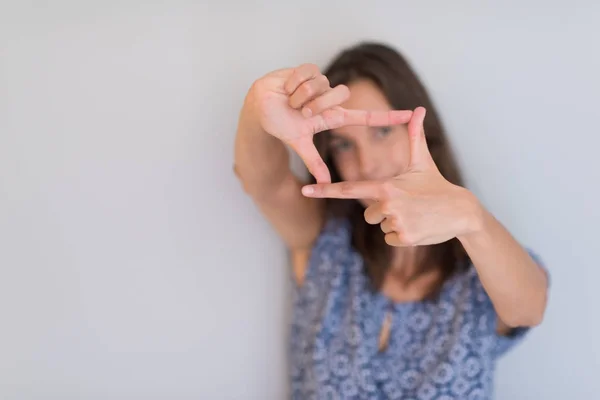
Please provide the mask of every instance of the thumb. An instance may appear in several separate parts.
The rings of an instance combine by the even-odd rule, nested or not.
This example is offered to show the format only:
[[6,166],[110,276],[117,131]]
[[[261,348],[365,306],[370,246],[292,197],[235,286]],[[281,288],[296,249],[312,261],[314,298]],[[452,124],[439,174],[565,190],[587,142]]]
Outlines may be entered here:
[[410,151],[410,167],[421,169],[426,169],[432,166],[435,167],[435,163],[434,163],[428,148],[423,125],[426,112],[425,107],[417,107],[414,111],[411,119],[408,124],[408,128]]
[[315,178],[318,183],[331,183],[331,177],[327,166],[318,152],[314,144],[311,136],[302,136],[288,143],[292,148],[300,157],[310,172]]

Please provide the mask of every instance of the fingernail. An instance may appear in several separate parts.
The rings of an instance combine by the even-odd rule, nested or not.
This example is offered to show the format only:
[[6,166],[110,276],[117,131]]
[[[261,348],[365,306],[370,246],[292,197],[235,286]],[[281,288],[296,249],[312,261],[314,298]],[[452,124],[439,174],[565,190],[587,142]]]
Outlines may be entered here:
[[306,107],[305,106],[302,110],[302,115],[303,113],[304,117],[309,118],[312,116],[312,110],[310,108]]
[[304,186],[302,189],[302,193],[305,195],[310,195],[314,193],[314,188],[310,186]]

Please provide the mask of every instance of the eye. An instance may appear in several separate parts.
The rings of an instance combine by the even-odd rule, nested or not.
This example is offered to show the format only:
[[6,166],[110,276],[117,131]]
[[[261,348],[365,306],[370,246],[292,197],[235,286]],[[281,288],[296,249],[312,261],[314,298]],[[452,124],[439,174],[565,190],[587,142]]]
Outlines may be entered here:
[[332,140],[330,143],[331,149],[335,152],[343,152],[348,150],[351,149],[352,145],[351,141],[340,139],[335,139],[337,140]]
[[375,135],[379,137],[383,137],[390,136],[388,135],[392,132],[392,128],[389,126],[384,126],[382,127],[378,127],[375,132]]

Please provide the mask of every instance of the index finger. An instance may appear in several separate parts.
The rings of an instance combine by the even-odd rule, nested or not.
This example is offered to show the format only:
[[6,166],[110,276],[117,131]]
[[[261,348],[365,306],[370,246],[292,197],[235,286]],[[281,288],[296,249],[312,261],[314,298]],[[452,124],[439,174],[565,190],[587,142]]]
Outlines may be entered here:
[[409,123],[414,112],[410,110],[397,110],[379,111],[357,110],[352,110],[344,109],[343,125],[346,126],[356,125],[363,126],[370,126],[374,127],[379,126],[386,126],[404,124]]
[[306,197],[325,198],[350,199],[369,199],[378,200],[383,197],[381,183],[376,181],[357,181],[355,182],[345,182],[307,185],[302,188],[302,192]]
[[331,183],[331,177],[327,166],[315,146],[312,140],[312,137],[300,137],[300,138],[290,142],[290,145],[301,158],[311,174],[315,177],[316,181],[320,183]]

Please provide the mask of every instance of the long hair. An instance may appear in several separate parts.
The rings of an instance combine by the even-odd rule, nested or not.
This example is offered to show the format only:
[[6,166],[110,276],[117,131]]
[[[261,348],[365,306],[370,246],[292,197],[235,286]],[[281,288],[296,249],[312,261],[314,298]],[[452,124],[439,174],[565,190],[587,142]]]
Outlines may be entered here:
[[[463,186],[462,178],[437,112],[425,88],[405,58],[396,50],[386,45],[379,43],[364,42],[344,50],[338,55],[324,71],[332,87],[342,84],[347,85],[359,79],[368,79],[380,89],[393,109],[404,110],[413,110],[419,106],[424,106],[427,110],[424,126],[429,150],[441,174],[450,182],[456,185]],[[364,208],[357,200],[326,199],[326,215],[347,218],[352,226],[352,245],[361,255],[365,262],[365,272],[369,278],[374,290],[379,290],[392,261],[392,248],[384,241],[384,234],[378,225],[368,225],[364,219]],[[463,268],[468,256],[458,240],[455,238],[446,242],[420,248],[419,265],[413,279],[434,268],[441,268],[441,278],[426,297],[435,296],[445,281],[459,269]],[[339,173],[336,169],[331,157],[328,144],[330,136],[328,131],[314,135],[314,142],[330,171],[333,183],[341,181]]]

